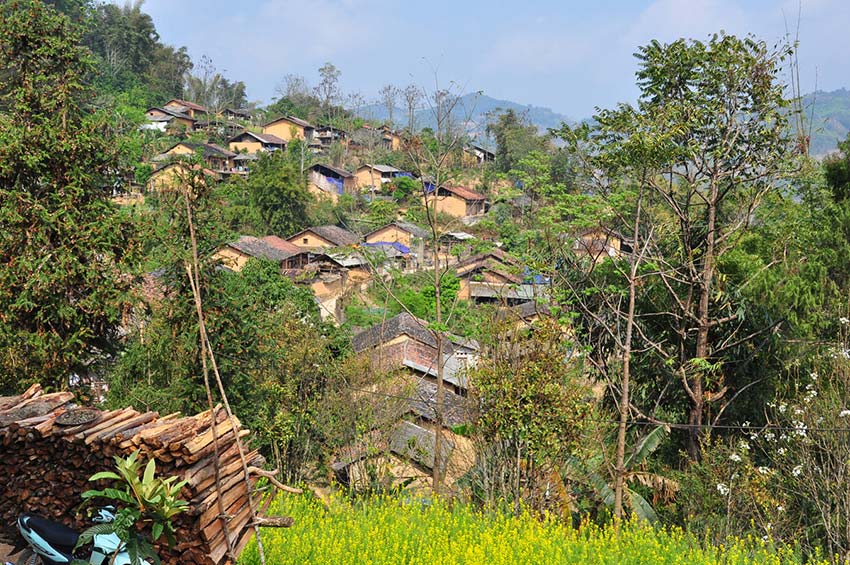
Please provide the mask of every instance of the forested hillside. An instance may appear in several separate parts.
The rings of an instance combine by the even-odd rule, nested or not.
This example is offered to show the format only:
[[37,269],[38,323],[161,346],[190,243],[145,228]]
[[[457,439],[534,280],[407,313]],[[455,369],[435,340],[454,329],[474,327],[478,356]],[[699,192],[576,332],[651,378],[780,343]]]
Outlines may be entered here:
[[[162,420],[207,412],[203,453],[230,473],[201,477],[234,507],[205,507],[202,541],[231,551],[247,539],[229,539],[229,517],[259,526],[276,489],[298,484],[311,495],[273,505],[304,523],[269,536],[268,555],[288,554],[287,536],[299,534],[298,559],[393,561],[371,542],[391,538],[402,556],[440,550],[446,562],[481,562],[506,535],[520,561],[591,558],[598,562],[617,562],[615,551],[633,551],[635,562],[678,560],[795,563],[850,556],[850,476],[845,472],[850,450],[850,138],[829,159],[815,159],[828,142],[816,136],[811,148],[789,122],[783,67],[791,47],[723,34],[636,46],[638,98],[575,123],[550,111],[453,91],[387,85],[375,94],[378,106],[342,89],[342,69],[327,61],[311,76],[282,75],[277,98],[265,107],[248,104],[245,83],[161,40],[142,3],[116,5],[84,0],[13,0],[0,8],[0,394],[20,394],[37,381],[48,391],[71,390],[80,406],[158,412]],[[235,496],[244,452],[265,460],[270,486]],[[830,116],[830,134],[842,140],[844,91],[818,95],[815,116]],[[218,403],[231,410],[251,435],[216,423]],[[20,439],[54,423],[36,416],[13,431]],[[122,446],[156,417],[123,435],[102,434]],[[179,430],[162,445],[162,455],[181,449]],[[218,427],[236,447],[218,454]],[[26,511],[28,491],[2,508]],[[260,544],[246,552],[245,562],[260,562]]]

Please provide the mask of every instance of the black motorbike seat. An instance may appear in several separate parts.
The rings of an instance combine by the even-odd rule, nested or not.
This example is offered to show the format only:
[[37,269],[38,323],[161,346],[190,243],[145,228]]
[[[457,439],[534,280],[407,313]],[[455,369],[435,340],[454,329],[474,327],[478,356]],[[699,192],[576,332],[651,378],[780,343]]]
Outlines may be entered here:
[[63,524],[49,520],[36,514],[29,513],[25,513],[20,516],[19,520],[22,526],[33,531],[55,548],[71,553],[79,538],[79,533]]

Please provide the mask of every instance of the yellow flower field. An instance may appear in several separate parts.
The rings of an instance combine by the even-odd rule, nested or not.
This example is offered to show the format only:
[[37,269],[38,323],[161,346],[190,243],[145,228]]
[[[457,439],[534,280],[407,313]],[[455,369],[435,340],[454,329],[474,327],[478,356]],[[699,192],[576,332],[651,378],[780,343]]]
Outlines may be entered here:
[[[589,525],[577,530],[554,520],[541,521],[527,515],[518,517],[494,513],[482,513],[460,504],[414,502],[382,497],[353,504],[340,499],[334,499],[328,508],[308,498],[285,496],[273,503],[271,514],[293,515],[296,524],[290,529],[266,529],[262,532],[267,564],[274,565],[315,563],[365,565],[406,564],[438,565],[445,564],[484,564],[488,565],[565,563],[574,564],[755,564],[778,565],[801,563],[801,558],[789,549],[775,549],[758,539],[737,540],[722,548],[706,547],[701,541],[677,529],[659,529],[637,522],[627,524],[617,530]],[[259,561],[256,543],[252,542],[239,560],[240,565],[257,565]]]

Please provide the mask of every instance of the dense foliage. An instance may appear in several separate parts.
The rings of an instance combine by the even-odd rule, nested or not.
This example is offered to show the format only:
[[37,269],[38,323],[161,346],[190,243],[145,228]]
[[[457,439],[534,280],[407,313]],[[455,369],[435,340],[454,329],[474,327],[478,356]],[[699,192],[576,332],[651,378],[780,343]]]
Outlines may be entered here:
[[91,93],[83,81],[92,64],[86,49],[80,46],[80,32],[66,19],[37,1],[21,0],[0,5],[0,179],[0,311],[0,390],[7,391],[24,388],[36,379],[51,387],[67,387],[70,376],[87,377],[90,364],[114,351],[117,326],[127,302],[126,292],[132,279],[126,270],[134,249],[131,225],[110,201],[118,154],[104,115],[94,112],[88,104]]

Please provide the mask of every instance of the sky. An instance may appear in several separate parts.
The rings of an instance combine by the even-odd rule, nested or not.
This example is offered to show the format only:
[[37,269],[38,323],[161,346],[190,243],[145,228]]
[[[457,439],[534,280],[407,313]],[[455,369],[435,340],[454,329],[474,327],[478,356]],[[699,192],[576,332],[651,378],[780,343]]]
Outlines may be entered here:
[[636,99],[634,51],[654,38],[667,43],[681,37],[704,39],[721,30],[736,35],[751,33],[771,44],[782,40],[788,28],[794,37],[799,17],[799,58],[802,92],[850,87],[850,0],[525,0],[521,1],[433,0],[146,0],[142,9],[151,15],[163,42],[186,47],[196,63],[205,54],[227,78],[246,82],[249,100],[268,103],[276,96],[275,90],[286,74],[302,75],[312,84],[318,83],[318,68],[330,61],[341,71],[340,84],[346,93],[360,93],[368,101],[377,101],[381,86],[414,84],[433,92],[436,83],[463,93],[478,91],[495,98],[546,107],[578,120],[592,115],[596,107],[606,108]]

